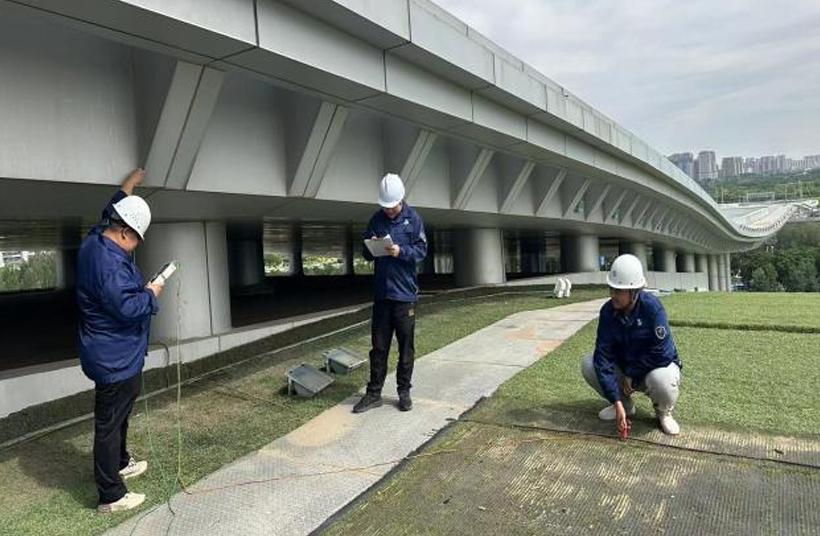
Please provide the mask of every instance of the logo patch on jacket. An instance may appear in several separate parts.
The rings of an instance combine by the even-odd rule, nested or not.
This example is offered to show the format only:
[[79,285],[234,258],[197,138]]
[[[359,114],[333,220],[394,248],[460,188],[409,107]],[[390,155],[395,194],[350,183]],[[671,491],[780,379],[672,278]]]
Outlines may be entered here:
[[665,339],[667,332],[665,326],[656,326],[655,331],[656,337],[661,340]]

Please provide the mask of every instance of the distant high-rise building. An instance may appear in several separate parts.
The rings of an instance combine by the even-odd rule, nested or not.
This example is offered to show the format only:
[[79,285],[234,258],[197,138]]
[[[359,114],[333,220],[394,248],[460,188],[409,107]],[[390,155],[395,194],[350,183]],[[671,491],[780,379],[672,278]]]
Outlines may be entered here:
[[784,173],[788,171],[787,160],[785,155],[768,155],[760,158],[760,169],[759,173],[764,175],[773,174]]
[[820,155],[808,155],[803,158],[804,165],[803,163],[803,169],[808,170],[820,168]]
[[684,153],[676,153],[669,156],[668,159],[677,167],[689,176],[695,179],[694,168],[694,157],[692,153],[688,152]]
[[697,161],[698,165],[698,171],[696,179],[700,181],[710,179],[716,179],[718,176],[718,170],[715,151],[702,151],[698,153]]
[[723,178],[736,177],[740,175],[744,172],[743,157],[724,157],[721,162],[720,175]]

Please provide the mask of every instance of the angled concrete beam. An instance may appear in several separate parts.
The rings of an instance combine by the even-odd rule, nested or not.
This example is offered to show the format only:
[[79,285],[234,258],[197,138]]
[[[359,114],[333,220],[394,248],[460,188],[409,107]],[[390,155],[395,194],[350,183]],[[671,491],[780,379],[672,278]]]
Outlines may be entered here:
[[643,223],[643,227],[647,228],[654,231],[652,223],[654,219],[657,215],[661,208],[660,206],[656,206],[649,215]]
[[679,214],[675,213],[668,220],[667,219],[663,228],[666,233],[671,235],[675,235],[675,232],[682,217]]
[[452,208],[459,210],[464,210],[481,178],[486,170],[494,154],[493,150],[483,148],[477,156],[470,170],[461,185],[453,203]]
[[177,61],[153,136],[145,164],[148,175],[147,185],[179,189],[185,188],[219,94],[224,77],[221,71],[184,62]]
[[543,216],[550,202],[554,197],[565,179],[567,174],[567,170],[562,168],[558,172],[554,178],[552,183],[541,200],[535,212],[535,216]]
[[614,203],[609,209],[605,215],[605,221],[614,219],[616,213],[620,207],[628,192],[625,188],[621,193],[616,199]]
[[658,218],[654,224],[654,227],[656,231],[660,232],[663,227],[663,224],[670,212],[670,209],[666,208],[660,214]]
[[631,216],[641,199],[641,195],[635,195],[635,197],[631,203],[626,211],[620,215],[619,222],[617,223],[621,224],[625,221]]
[[521,191],[526,183],[529,179],[536,165],[534,161],[525,161],[516,178],[510,187],[503,200],[499,211],[503,214],[507,214],[510,213]]
[[583,182],[574,195],[570,203],[563,208],[563,216],[565,217],[571,213],[581,200],[589,188],[592,181],[588,178],[585,178]]
[[438,137],[436,133],[421,129],[412,148],[406,158],[400,173],[405,185],[406,192],[406,196],[409,196],[415,186],[422,171],[429,155]]
[[632,221],[632,227],[638,227],[640,223],[643,219],[646,213],[652,206],[652,200],[648,199],[646,203],[642,209],[638,214]]
[[325,176],[331,158],[342,133],[343,127],[349,114],[348,109],[342,106],[326,102],[322,102],[307,140],[295,173],[290,183],[288,191],[288,196],[315,197]]
[[588,208],[585,212],[586,219],[589,219],[590,215],[594,213],[603,204],[611,189],[611,185],[607,184],[601,192],[591,207]]

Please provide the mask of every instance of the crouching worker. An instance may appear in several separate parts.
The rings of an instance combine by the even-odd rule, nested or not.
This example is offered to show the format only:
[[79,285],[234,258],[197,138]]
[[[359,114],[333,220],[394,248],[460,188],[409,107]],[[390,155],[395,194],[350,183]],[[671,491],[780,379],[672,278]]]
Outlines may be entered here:
[[607,278],[611,299],[601,308],[594,354],[585,357],[582,363],[582,373],[588,384],[612,404],[599,412],[599,419],[616,422],[619,433],[624,433],[628,426],[627,417],[636,414],[632,397],[635,392],[643,392],[651,399],[661,428],[665,434],[677,435],[680,429],[672,414],[678,397],[682,365],[672,338],[665,310],[657,297],[642,290],[646,283],[641,262],[636,256],[625,254],[615,259]]
[[79,251],[77,269],[77,297],[79,312],[79,353],[83,371],[95,384],[94,474],[99,496],[98,512],[105,513],[126,510],[139,506],[145,499],[145,495],[128,492],[123,480],[140,475],[147,469],[147,461],[136,461],[127,453],[126,442],[129,416],[141,387],[141,373],[147,351],[149,327],[152,315],[158,312],[157,297],[162,293],[162,286],[144,283],[143,278],[132,258],[133,253],[143,240],[151,219],[150,209],[142,198],[132,195],[133,189],[144,179],[144,170],[138,169],[131,173],[104,209],[101,222],[92,229],[84,240]]

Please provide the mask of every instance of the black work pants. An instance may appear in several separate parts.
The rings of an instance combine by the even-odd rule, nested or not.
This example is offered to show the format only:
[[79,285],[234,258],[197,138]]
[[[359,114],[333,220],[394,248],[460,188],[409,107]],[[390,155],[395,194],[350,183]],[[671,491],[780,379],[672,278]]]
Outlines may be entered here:
[[101,504],[114,502],[125,496],[127,489],[118,471],[127,466],[130,458],[126,445],[128,426],[128,419],[141,388],[141,373],[131,378],[111,384],[95,384],[95,406],[94,413],[95,419],[94,454],[94,474]]
[[397,386],[399,392],[410,390],[414,361],[414,337],[416,302],[402,302],[390,300],[376,300],[373,307],[371,332],[372,348],[369,355],[370,359],[370,380],[367,386],[367,392],[371,394],[380,394],[384,384],[388,367],[388,358],[393,335],[395,333],[399,348],[399,359],[397,369]]

